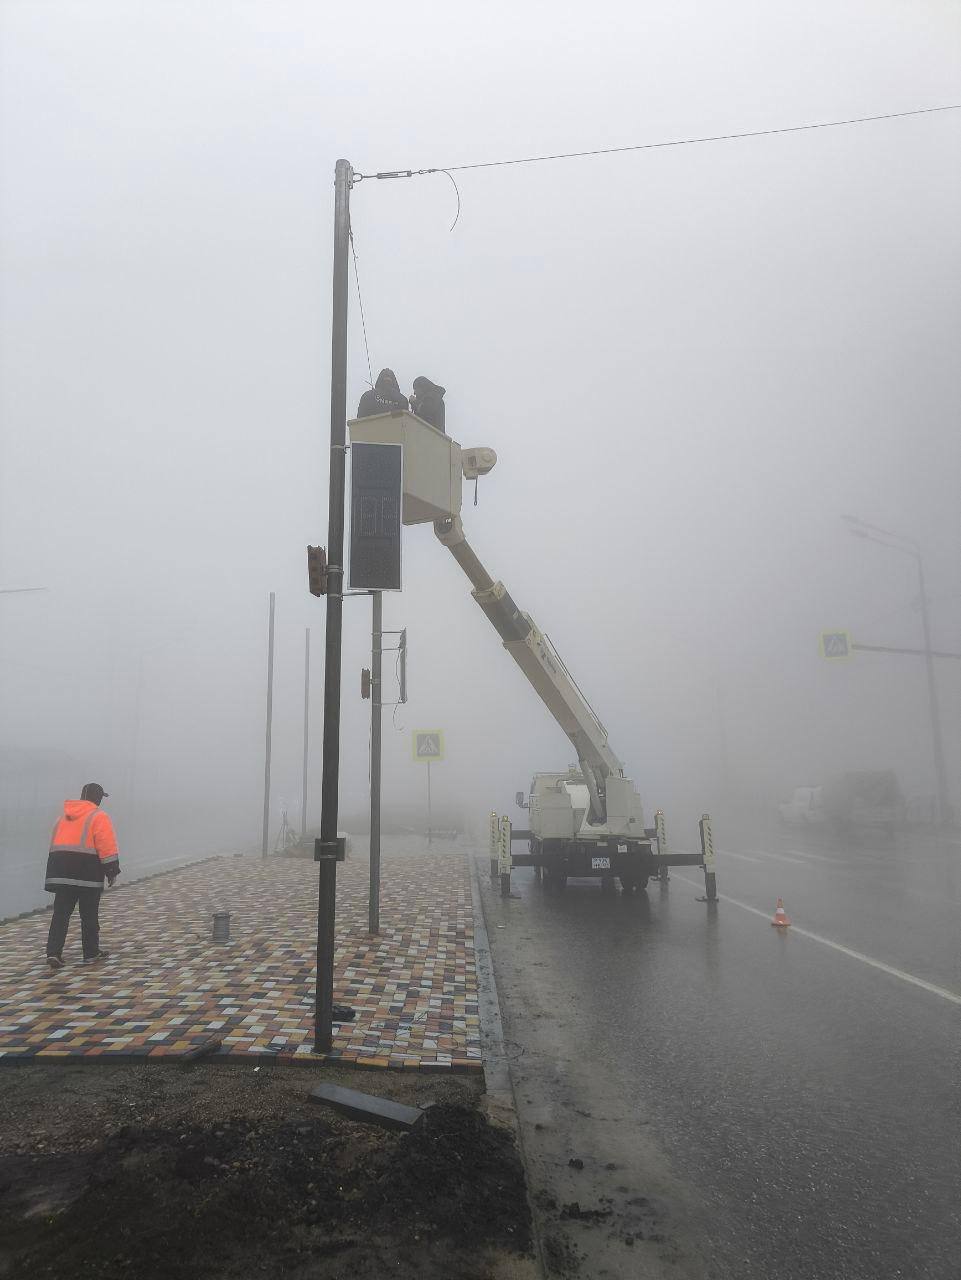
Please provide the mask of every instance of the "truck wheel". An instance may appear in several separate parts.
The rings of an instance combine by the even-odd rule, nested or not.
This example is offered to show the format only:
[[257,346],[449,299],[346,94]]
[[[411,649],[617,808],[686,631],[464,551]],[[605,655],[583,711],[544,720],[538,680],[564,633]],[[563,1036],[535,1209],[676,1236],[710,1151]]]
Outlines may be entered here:
[[566,887],[568,879],[567,873],[558,868],[552,867],[545,867],[544,870],[546,887],[550,889],[564,890]]
[[618,876],[621,886],[623,892],[629,893],[646,889],[648,883],[649,877],[637,871],[621,871]]

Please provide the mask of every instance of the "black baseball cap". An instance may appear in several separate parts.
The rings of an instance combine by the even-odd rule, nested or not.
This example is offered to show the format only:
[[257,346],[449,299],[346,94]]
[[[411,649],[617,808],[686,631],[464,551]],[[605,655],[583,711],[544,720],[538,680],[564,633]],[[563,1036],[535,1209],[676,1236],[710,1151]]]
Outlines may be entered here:
[[95,782],[91,782],[84,785],[81,792],[81,799],[90,801],[96,804],[100,803],[102,799],[108,797],[109,793],[106,792],[101,784]]

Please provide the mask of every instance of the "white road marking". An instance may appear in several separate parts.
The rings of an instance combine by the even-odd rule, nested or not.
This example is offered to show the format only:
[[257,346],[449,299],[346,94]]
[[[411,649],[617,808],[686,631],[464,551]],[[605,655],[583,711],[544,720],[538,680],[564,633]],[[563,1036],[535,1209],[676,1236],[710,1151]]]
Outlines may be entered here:
[[717,853],[725,857],[733,857],[737,859],[761,865],[763,859],[734,852],[730,850],[724,850],[718,849]]
[[790,849],[785,852],[806,859],[812,859],[830,864],[836,867],[839,865],[839,858],[833,857],[804,850]]
[[[961,1007],[961,994],[939,986],[813,932],[792,924],[790,927],[792,932],[812,940],[909,984],[917,987]],[[718,894],[719,899],[737,906],[765,920],[770,920],[772,914],[737,899]],[[677,875],[678,879],[699,888],[698,883],[683,875]]]
[[[810,868],[810,864],[800,858],[793,857],[787,854],[776,853],[771,851],[762,850],[758,852],[759,856],[747,859],[760,863],[774,859]],[[730,850],[726,850],[718,848],[717,852],[724,855],[744,858],[748,855],[737,854]]]

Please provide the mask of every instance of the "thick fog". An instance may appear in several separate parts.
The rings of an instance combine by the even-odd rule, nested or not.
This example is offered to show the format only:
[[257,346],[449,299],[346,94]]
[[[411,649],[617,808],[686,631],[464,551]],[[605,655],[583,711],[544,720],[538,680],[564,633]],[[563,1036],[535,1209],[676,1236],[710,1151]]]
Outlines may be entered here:
[[[362,172],[443,166],[849,118],[957,102],[961,77],[958,7],[949,3],[682,4],[325,6],[288,3],[7,3],[2,21],[0,628],[0,914],[39,904],[46,842],[61,801],[90,779],[104,783],[128,868],[261,843],[268,592],[277,596],[271,843],[285,807],[300,825],[304,628],[313,631],[309,823],[319,819],[324,603],[307,594],[305,544],[327,542],[332,174],[340,155]],[[793,788],[842,769],[894,769],[907,796],[931,795],[935,787],[923,660],[870,652],[833,664],[818,656],[819,632],[844,628],[861,643],[922,646],[915,560],[846,532],[845,512],[916,539],[924,555],[935,649],[961,651],[959,296],[961,111],[794,134],[456,174],[462,208],[447,176],[358,183],[351,210],[373,372],[390,365],[406,391],[419,373],[447,386],[447,431],[464,445],[492,445],[499,463],[465,498],[464,526],[480,558],[553,640],[603,721],[650,814],[659,806],[687,839],[703,809],[771,808]],[[435,805],[459,826],[508,810],[533,771],[566,767],[574,752],[502,649],[455,563],[426,526],[405,530],[403,594],[385,597],[385,627],[408,627],[410,704],[384,716],[384,823],[424,824],[426,777],[409,750],[412,728],[444,728],[448,758],[432,770]],[[359,699],[359,669],[369,664],[370,605],[345,602],[341,815],[360,825],[367,805],[369,704]],[[951,801],[961,804],[961,662],[936,660]],[[350,411],[367,385],[368,365],[351,279]]]

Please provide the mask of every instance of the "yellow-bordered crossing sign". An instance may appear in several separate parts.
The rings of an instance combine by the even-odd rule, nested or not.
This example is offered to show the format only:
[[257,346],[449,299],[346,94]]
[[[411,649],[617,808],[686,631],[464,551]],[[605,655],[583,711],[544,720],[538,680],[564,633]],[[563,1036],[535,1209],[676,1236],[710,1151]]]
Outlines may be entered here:
[[442,730],[415,730],[412,734],[412,753],[414,760],[424,762],[436,761],[444,759],[444,734]]

